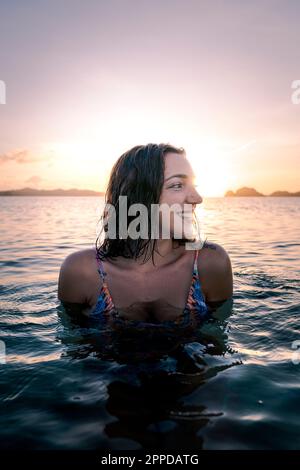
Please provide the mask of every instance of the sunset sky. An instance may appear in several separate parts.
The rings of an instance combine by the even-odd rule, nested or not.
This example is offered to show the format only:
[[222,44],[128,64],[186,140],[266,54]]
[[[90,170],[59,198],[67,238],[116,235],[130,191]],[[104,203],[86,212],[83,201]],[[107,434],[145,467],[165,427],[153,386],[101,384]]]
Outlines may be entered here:
[[165,142],[184,147],[197,175],[200,193],[204,196],[222,196],[226,190],[248,185],[265,194],[278,190],[300,191],[300,106],[292,103],[292,82],[300,79],[300,1],[188,0],[97,0],[48,0],[11,0],[0,4],[0,79],[6,86],[6,104],[0,104],[0,190],[27,187],[51,189],[60,187],[104,190],[111,167],[120,155],[134,145]]

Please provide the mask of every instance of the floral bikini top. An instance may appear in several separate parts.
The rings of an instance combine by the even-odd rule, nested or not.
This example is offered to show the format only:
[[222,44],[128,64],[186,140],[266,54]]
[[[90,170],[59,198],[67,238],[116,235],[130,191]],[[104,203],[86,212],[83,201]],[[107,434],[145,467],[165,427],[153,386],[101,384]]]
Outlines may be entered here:
[[151,327],[159,331],[168,328],[195,328],[210,316],[208,307],[205,302],[200,283],[199,278],[197,261],[198,259],[199,249],[195,251],[192,279],[185,307],[181,315],[174,320],[167,320],[154,323],[149,321],[126,319],[120,317],[119,313],[115,306],[107,285],[106,278],[106,273],[104,270],[103,264],[97,252],[96,257],[98,267],[98,271],[102,279],[102,287],[97,302],[90,315],[95,318],[96,317],[105,324],[115,327],[119,327],[134,326],[135,329],[143,329]]

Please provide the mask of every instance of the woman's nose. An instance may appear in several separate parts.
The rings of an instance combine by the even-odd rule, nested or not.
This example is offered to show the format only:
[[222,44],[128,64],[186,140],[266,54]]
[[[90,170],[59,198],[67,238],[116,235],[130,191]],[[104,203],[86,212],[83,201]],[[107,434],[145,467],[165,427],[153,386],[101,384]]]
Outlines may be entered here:
[[197,188],[192,188],[191,192],[190,193],[188,198],[188,202],[194,204],[201,204],[203,200],[203,199],[196,189]]

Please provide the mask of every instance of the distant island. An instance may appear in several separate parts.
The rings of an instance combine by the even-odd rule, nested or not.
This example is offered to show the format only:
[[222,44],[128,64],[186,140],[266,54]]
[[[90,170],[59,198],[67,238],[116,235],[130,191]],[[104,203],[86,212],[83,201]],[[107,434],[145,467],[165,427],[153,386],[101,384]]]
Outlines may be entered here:
[[0,191],[0,196],[73,196],[71,197],[78,196],[102,196],[106,193],[91,190],[77,189],[74,188],[66,190],[62,189],[47,190],[28,188],[25,188],[17,190],[12,190]]
[[[73,189],[58,189],[48,190],[28,188],[23,188],[21,189],[0,191],[0,196],[69,196],[74,197],[93,196],[103,196],[106,194],[103,192],[99,192],[91,190],[81,189],[71,188]],[[235,191],[229,190],[225,193],[224,197],[265,197],[265,195],[257,191],[253,188],[246,187],[242,187]],[[266,196],[275,197],[300,197],[300,191],[293,193],[286,191],[276,191]]]
[[[225,193],[225,197],[265,197],[266,195],[263,194],[257,191],[253,188],[246,187],[242,187],[235,191],[229,190]],[[300,191],[293,193],[286,191],[275,191],[267,196],[272,197],[300,197]]]

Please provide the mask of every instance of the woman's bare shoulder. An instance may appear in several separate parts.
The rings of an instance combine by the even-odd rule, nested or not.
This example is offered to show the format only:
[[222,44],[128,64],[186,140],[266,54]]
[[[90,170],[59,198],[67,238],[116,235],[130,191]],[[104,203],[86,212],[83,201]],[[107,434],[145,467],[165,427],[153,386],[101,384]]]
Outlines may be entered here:
[[213,242],[209,242],[205,241],[200,251],[199,252],[199,259],[207,263],[211,266],[214,267],[215,263],[220,264],[224,263],[226,264],[229,260],[230,261],[229,255],[225,249],[225,248],[220,245],[220,244]]
[[79,250],[68,255],[63,262],[63,266],[67,266],[71,265],[75,267],[77,264],[81,265],[81,263],[84,263],[84,266],[89,264],[90,263],[92,259],[96,260],[96,253],[95,249],[91,248],[80,250]]
[[231,262],[229,255],[225,249],[225,248],[218,244],[213,242],[205,242],[199,253],[198,264],[199,276],[205,293],[206,299],[216,301],[223,300],[231,297],[233,293],[233,282]]
[[87,302],[90,296],[93,291],[97,264],[96,259],[96,253],[94,249],[86,249],[77,251],[70,254],[65,258],[60,268],[58,283],[58,298],[63,301],[82,303]]

